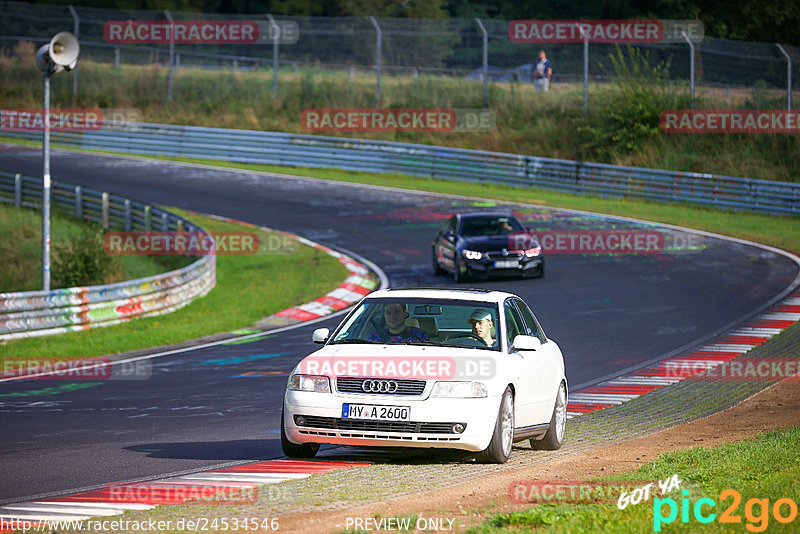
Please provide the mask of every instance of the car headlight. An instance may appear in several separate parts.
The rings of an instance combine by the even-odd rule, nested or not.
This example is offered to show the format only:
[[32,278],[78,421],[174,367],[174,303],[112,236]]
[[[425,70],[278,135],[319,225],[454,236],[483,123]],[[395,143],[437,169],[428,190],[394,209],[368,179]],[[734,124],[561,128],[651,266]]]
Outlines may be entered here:
[[481,252],[469,250],[464,250],[463,253],[466,259],[475,260],[480,260],[483,255],[483,253]]
[[541,246],[538,246],[533,248],[525,250],[525,255],[528,257],[535,257],[540,255],[542,251]]
[[287,385],[287,390],[330,393],[330,382],[328,377],[322,376],[299,374],[292,374],[289,379]]
[[436,397],[476,398],[484,397],[488,397],[488,392],[484,383],[471,381],[441,381],[435,383],[432,391],[431,396]]

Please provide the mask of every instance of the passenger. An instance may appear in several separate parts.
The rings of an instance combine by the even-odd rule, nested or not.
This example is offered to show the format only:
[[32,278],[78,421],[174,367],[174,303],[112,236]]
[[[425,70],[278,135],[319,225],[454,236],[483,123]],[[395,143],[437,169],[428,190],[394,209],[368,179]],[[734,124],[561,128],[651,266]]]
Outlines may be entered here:
[[429,341],[429,335],[422,329],[405,325],[405,321],[409,315],[407,304],[397,303],[388,303],[383,306],[384,316],[386,328],[377,330],[370,335],[367,341],[387,342],[385,341],[398,342],[424,342]]
[[493,323],[491,314],[487,309],[478,308],[472,313],[467,321],[468,324],[471,324],[473,334],[481,338],[487,346],[494,347],[496,346],[496,341],[492,336]]

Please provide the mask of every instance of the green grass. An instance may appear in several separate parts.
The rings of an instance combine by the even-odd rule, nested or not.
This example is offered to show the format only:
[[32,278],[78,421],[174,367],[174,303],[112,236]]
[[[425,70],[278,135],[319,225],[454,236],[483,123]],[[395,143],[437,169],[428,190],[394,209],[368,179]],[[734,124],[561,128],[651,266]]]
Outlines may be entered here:
[[[625,481],[664,480],[676,473],[681,481],[681,490],[688,490],[688,523],[682,523],[681,509],[683,494],[676,490],[661,496],[658,490],[650,500],[619,510],[616,503],[584,504],[541,504],[522,511],[492,516],[480,526],[468,530],[469,534],[489,534],[511,530],[518,532],[593,534],[600,532],[613,534],[645,533],[654,531],[654,498],[675,499],[677,515],[672,523],[661,525],[661,532],[747,532],[765,526],[768,532],[797,532],[800,519],[781,525],[771,514],[775,501],[786,497],[798,505],[800,489],[800,426],[783,431],[769,432],[751,439],[722,445],[715,448],[699,447],[661,455],[654,461],[628,474],[603,480]],[[725,509],[732,506],[732,498],[719,499],[725,489],[735,489],[741,496],[741,502],[733,512],[741,518],[740,524],[721,524],[718,520]],[[697,521],[693,515],[694,505],[700,497],[713,499],[718,505],[712,510],[703,504],[703,514],[717,513],[716,520],[705,525]],[[770,516],[765,520],[758,505],[750,505],[750,518],[746,514],[749,499],[768,499]],[[659,506],[664,517],[669,517],[669,504]],[[788,516],[789,508],[784,504],[782,513]]]
[[[643,90],[625,91],[625,84],[591,84],[589,114],[584,116],[581,84],[555,84],[549,93],[536,93],[530,84],[492,83],[489,92],[489,108],[496,114],[497,126],[493,131],[481,133],[418,132],[333,134],[339,136],[415,142],[577,160],[775,180],[800,181],[800,137],[795,134],[665,134],[657,129],[660,110],[689,108],[686,88],[662,90],[665,85],[645,85]],[[182,66],[175,77],[172,103],[166,101],[168,69],[160,66],[109,65],[81,59],[80,70],[81,88],[76,102],[72,101],[70,75],[54,76],[52,82],[52,107],[136,108],[148,122],[305,133],[300,124],[301,111],[312,108],[376,107],[374,76],[360,74],[351,79],[348,74],[301,69],[296,75],[291,69],[281,70],[278,95],[271,95],[272,71],[210,71]],[[381,107],[426,108],[483,108],[482,84],[454,77],[423,75],[417,79],[407,76],[384,76]],[[28,42],[0,55],[0,99],[7,108],[41,107],[41,76],[31,60],[35,48]],[[729,101],[723,90],[698,88],[695,108],[784,108],[781,91],[759,88],[734,90]],[[619,68],[633,72],[637,68],[630,59]]]
[[[0,244],[0,263],[4,266],[0,270],[0,292],[32,291],[41,289],[41,217],[40,212],[25,208],[18,209],[9,204],[0,203],[0,235],[4,236]],[[190,263],[184,258],[130,256],[113,256],[109,266],[100,280],[83,280],[77,285],[88,285],[106,283],[111,283],[154,275]],[[57,269],[57,256],[61,248],[75,238],[79,238],[84,231],[97,232],[102,231],[98,224],[82,222],[54,208],[51,214],[51,259],[53,263],[51,274],[52,288],[64,287],[57,282],[61,276]]]
[[[286,308],[313,300],[334,288],[346,278],[348,272],[335,258],[315,248],[300,245],[295,253],[285,254],[223,255],[217,256],[217,285],[208,295],[173,313],[155,317],[138,319],[115,326],[56,336],[11,341],[2,346],[2,355],[44,358],[69,357],[85,357],[112,354],[175,343],[208,335],[242,328]],[[241,225],[191,214],[175,209],[174,212],[181,214],[207,230],[218,232],[252,230]]]

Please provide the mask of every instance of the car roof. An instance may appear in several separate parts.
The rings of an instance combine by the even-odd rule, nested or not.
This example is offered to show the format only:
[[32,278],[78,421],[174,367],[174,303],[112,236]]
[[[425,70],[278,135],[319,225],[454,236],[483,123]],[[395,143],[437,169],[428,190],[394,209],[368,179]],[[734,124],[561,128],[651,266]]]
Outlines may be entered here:
[[515,217],[511,211],[512,210],[504,211],[500,211],[497,210],[493,211],[484,211],[466,212],[456,214],[462,218],[491,217]]
[[372,293],[367,297],[372,298],[430,298],[460,300],[466,300],[486,302],[501,303],[508,297],[518,297],[513,294],[505,292],[493,290],[468,288],[414,287],[416,288],[394,288],[379,290]]

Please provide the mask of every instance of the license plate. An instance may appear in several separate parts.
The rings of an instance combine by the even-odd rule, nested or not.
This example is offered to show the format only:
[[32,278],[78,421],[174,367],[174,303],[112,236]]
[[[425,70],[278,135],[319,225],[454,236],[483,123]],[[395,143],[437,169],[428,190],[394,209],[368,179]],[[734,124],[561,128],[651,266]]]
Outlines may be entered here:
[[410,421],[410,407],[392,406],[353,404],[345,403],[342,407],[342,418],[351,419],[381,420],[388,421]]
[[500,261],[495,261],[494,266],[496,268],[515,268],[519,267],[519,260],[502,260]]

